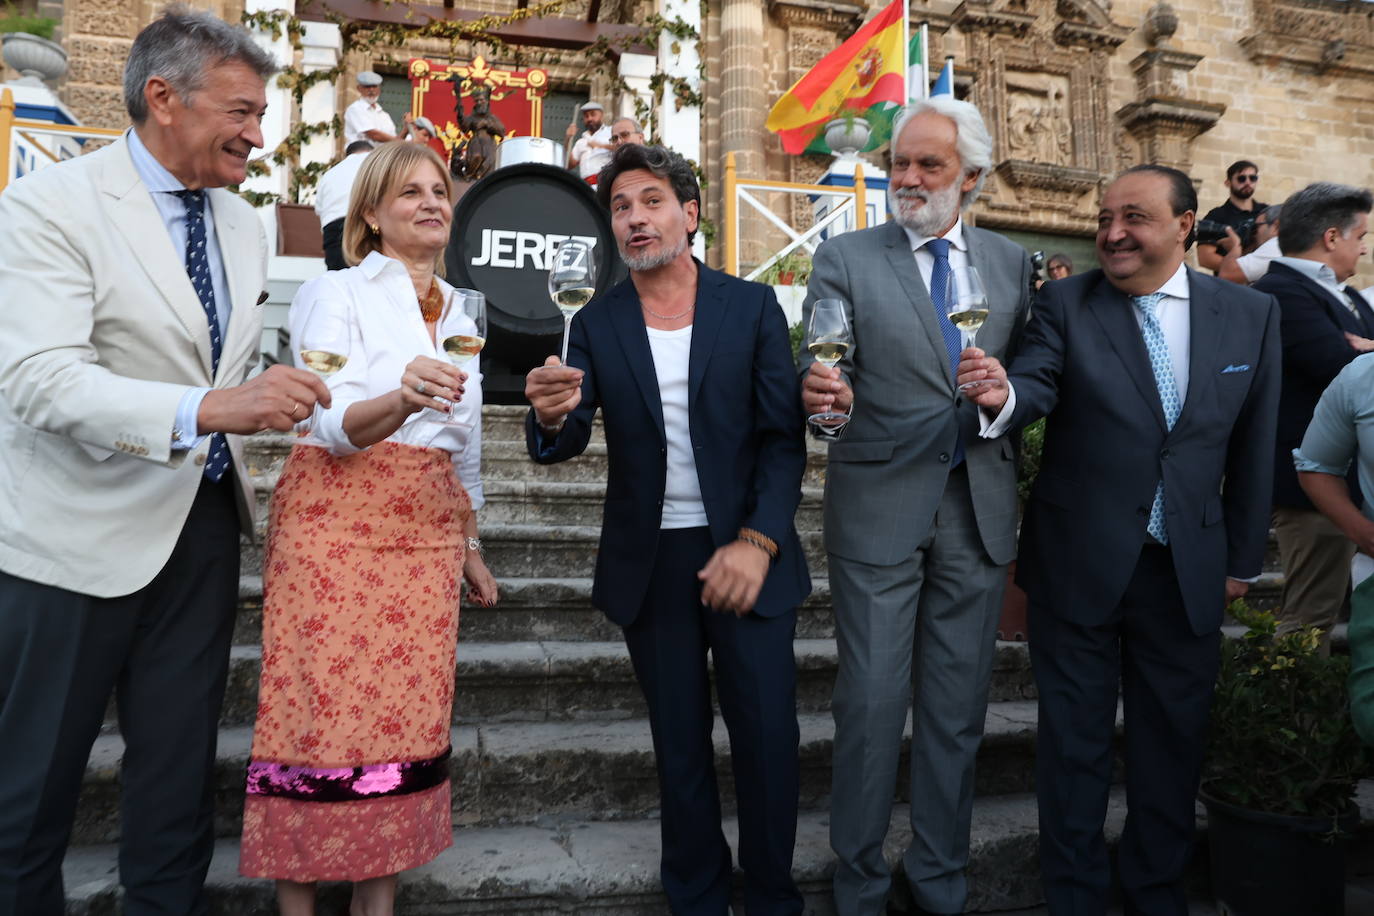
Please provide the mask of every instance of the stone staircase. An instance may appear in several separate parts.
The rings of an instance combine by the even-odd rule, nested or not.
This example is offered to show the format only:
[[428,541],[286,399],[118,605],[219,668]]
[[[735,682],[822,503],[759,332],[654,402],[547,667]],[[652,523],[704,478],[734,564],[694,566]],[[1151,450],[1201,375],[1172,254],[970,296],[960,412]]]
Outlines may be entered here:
[[[646,714],[618,629],[590,605],[590,578],[599,528],[606,458],[599,432],[584,457],[557,466],[537,467],[525,456],[521,408],[489,406],[484,411],[483,476],[488,500],[479,520],[490,566],[500,581],[502,599],[497,609],[463,608],[460,627],[452,757],[454,846],[434,862],[401,877],[398,912],[422,914],[655,914],[667,911],[658,884],[657,786]],[[1034,688],[1024,643],[998,643],[985,738],[978,757],[969,912],[1019,909],[1040,904],[1032,775],[1035,744]],[[813,447],[797,518],[816,588],[799,613],[796,647],[802,768],[802,809],[795,868],[811,914],[831,913],[827,809],[833,727],[828,707],[837,659],[819,523],[824,454]],[[273,885],[237,876],[237,842],[260,663],[261,546],[245,545],[237,629],[219,747],[216,782],[218,844],[209,880],[214,914],[274,913]],[[91,756],[66,871],[70,915],[120,913],[114,845],[119,838],[118,765],[123,747],[112,718]],[[262,434],[251,441],[249,456],[265,524],[267,500],[292,442],[286,437]],[[719,721],[714,738],[727,813],[733,812],[728,743]],[[895,865],[910,833],[899,803],[887,846]],[[1271,571],[1253,591],[1259,603],[1273,603],[1279,576]],[[326,913],[346,899],[345,887],[325,887]],[[1108,833],[1118,834],[1125,803],[1113,798]],[[905,774],[896,789],[904,802]]]

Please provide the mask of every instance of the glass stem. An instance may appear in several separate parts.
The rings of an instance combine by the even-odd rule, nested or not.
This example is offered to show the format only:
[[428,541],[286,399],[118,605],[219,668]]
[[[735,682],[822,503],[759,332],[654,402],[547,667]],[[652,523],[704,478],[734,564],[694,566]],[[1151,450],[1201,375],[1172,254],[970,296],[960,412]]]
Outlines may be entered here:
[[564,330],[562,344],[560,361],[563,366],[566,366],[566,362],[568,343],[570,333],[571,317],[564,316]]

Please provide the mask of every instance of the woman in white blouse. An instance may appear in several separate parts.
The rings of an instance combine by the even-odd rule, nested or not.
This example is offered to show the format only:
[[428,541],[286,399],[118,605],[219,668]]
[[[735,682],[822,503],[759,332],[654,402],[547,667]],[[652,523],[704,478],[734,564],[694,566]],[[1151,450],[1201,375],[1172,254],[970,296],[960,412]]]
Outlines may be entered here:
[[454,304],[454,289],[438,278],[451,222],[451,179],[440,157],[425,144],[392,142],[370,153],[355,182],[344,231],[344,254],[353,267],[321,276],[301,286],[290,313],[293,352],[322,346],[309,340],[321,323],[332,326],[346,363],[327,379],[333,406],[314,414],[310,444],[296,444],[273,494],[270,535],[264,563],[263,653],[259,706],[249,770],[240,869],[246,876],[276,878],[280,910],[287,916],[313,913],[317,880],[354,881],[354,913],[391,914],[398,872],[430,861],[452,842],[448,765],[460,589],[466,579],[469,600],[488,608],[498,600],[496,582],[482,559],[474,512],[482,503],[480,469],[480,373],[473,359],[466,374],[441,359],[435,329]]

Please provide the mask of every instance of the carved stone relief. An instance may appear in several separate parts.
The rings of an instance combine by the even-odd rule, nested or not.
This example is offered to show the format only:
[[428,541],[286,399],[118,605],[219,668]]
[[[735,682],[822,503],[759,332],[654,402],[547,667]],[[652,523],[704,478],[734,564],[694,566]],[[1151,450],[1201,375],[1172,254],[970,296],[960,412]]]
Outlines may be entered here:
[[1367,77],[1374,74],[1374,23],[1366,4],[1344,2],[1340,0],[1253,0],[1255,30],[1241,39],[1240,44],[1253,61],[1263,63],[1288,65],[1304,71],[1352,77]]

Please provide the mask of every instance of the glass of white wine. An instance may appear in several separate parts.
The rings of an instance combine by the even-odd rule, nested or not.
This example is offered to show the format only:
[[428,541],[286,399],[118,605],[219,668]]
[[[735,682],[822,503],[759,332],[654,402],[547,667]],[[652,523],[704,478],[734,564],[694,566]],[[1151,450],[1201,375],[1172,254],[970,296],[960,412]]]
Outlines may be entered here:
[[[484,294],[475,289],[455,289],[439,324],[438,330],[439,352],[455,367],[463,367],[475,359],[484,347],[487,334],[486,303]],[[452,408],[444,418],[445,422],[456,422]]]
[[[347,315],[338,311],[328,303],[320,302],[314,306],[301,329],[299,338],[293,337],[292,342],[301,368],[310,370],[328,385],[330,378],[345,367],[348,361],[352,336],[352,328]],[[299,444],[323,446],[323,442],[310,435],[314,419],[313,414],[296,424]]]
[[[837,299],[818,299],[813,304],[808,329],[807,346],[815,360],[828,368],[832,368],[853,350],[852,332],[843,300]],[[832,409],[808,417],[808,422],[817,427],[835,433],[849,422],[849,415]]]
[[[952,269],[947,280],[945,302],[948,320],[961,332],[961,350],[974,346],[975,337],[989,315],[988,299],[978,271],[972,265]],[[959,390],[964,391],[990,386],[1000,387],[1001,381],[984,379],[959,385]]]
[[569,238],[562,241],[553,256],[548,278],[548,287],[551,298],[564,317],[564,330],[560,361],[566,364],[569,331],[573,317],[579,309],[592,299],[595,293],[596,277],[596,266],[593,247],[580,239]]

